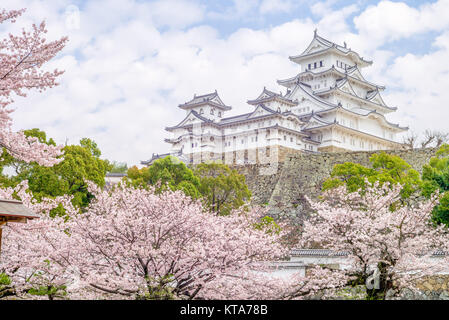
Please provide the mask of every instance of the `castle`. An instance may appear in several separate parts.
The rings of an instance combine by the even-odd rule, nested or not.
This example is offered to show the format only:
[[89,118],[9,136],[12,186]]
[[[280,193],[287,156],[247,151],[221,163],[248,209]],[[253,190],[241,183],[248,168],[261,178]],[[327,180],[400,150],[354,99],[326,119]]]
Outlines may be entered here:
[[197,163],[209,160],[220,160],[228,164],[265,163],[280,161],[290,152],[332,152],[388,150],[400,148],[401,143],[397,142],[396,134],[409,129],[387,121],[386,115],[398,109],[385,104],[380,92],[386,88],[368,81],[361,74],[361,69],[371,65],[372,61],[366,60],[346,45],[338,45],[318,35],[315,29],[313,40],[302,54],[288,57],[300,66],[300,72],[294,77],[276,82],[285,88],[284,92],[277,93],[264,88],[257,98],[246,101],[254,108],[251,112],[226,118],[226,113],[233,108],[225,104],[216,91],[205,95],[194,95],[193,99],[177,107],[186,111],[186,117],[178,124],[165,129],[172,133],[172,138],[164,140],[172,146],[169,154],[153,155],[151,159],[141,163],[149,166],[156,159],[172,154],[187,163]]

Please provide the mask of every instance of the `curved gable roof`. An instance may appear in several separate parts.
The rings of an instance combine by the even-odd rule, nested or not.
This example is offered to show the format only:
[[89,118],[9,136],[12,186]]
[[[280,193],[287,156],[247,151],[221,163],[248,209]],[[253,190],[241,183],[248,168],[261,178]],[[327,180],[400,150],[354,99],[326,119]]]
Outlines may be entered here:
[[183,104],[178,105],[179,108],[184,109],[189,109],[203,105],[211,105],[220,109],[225,110],[230,110],[233,108],[232,107],[225,105],[219,96],[216,90],[215,92],[202,95],[194,95],[193,99]]
[[[299,55],[295,56],[291,56],[288,58],[292,61],[297,62],[302,58],[319,54],[323,53],[329,50],[333,50],[338,53],[345,56],[350,56],[357,61],[362,65],[371,65],[373,61],[366,60],[362,57],[356,52],[345,46],[342,46],[328,40],[318,35],[315,29],[314,37],[309,45],[303,53]],[[321,48],[323,49],[313,50],[316,48]]]

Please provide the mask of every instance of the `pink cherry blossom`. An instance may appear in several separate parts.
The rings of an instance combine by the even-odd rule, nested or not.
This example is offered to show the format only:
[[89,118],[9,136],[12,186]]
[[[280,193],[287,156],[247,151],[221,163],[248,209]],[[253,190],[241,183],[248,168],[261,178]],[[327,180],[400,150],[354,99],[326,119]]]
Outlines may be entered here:
[[[323,248],[347,252],[350,265],[349,274],[356,274],[366,279],[369,275],[373,267],[380,267],[384,281],[382,289],[400,289],[404,287],[414,288],[414,280],[438,272],[447,271],[449,266],[447,257],[435,259],[430,256],[437,250],[448,251],[449,237],[447,228],[443,226],[434,226],[431,221],[431,212],[438,199],[436,195],[429,200],[423,201],[414,207],[405,205],[400,206],[400,197],[401,185],[396,185],[391,190],[387,184],[381,187],[377,184],[368,187],[364,194],[358,192],[347,194],[345,187],[331,190],[324,194],[324,202],[310,202],[316,212],[305,223],[300,246],[306,247],[312,244],[320,244]],[[398,208],[393,209],[392,204]]]
[[[61,146],[49,146],[40,142],[35,138],[27,138],[21,131],[13,132],[11,128],[12,121],[10,114],[14,111],[8,106],[14,102],[13,95],[26,97],[26,90],[35,89],[41,92],[56,85],[56,78],[64,72],[58,70],[46,71],[42,67],[62,49],[67,41],[67,36],[55,41],[47,42],[44,36],[47,31],[44,22],[39,25],[32,25],[32,31],[24,31],[19,35],[9,34],[8,38],[0,40],[0,146],[5,148],[9,153],[18,159],[28,162],[35,161],[44,166],[51,166],[59,162],[58,158],[61,154]],[[13,22],[26,10],[0,11],[0,23]]]
[[[95,198],[85,212],[80,213],[71,205],[69,196],[36,203],[30,197],[24,184],[15,189],[2,190],[4,197],[11,196],[14,192],[24,199],[24,203],[34,210],[42,213],[41,218],[23,225],[13,224],[6,226],[4,234],[4,246],[0,263],[0,269],[7,273],[12,279],[18,295],[25,294],[30,287],[66,285],[69,298],[83,299],[116,298],[122,299],[155,298],[157,292],[169,292],[172,298],[185,299],[295,299],[313,294],[322,289],[341,286],[348,280],[345,274],[329,277],[329,270],[318,268],[312,275],[305,278],[295,274],[291,277],[283,279],[273,274],[272,262],[288,256],[288,249],[281,244],[282,233],[276,234],[257,229],[253,225],[266,213],[260,208],[234,211],[230,216],[217,216],[207,211],[199,201],[194,201],[181,192],[168,191],[157,195],[153,190],[143,190],[130,187],[116,186],[112,191],[102,190],[90,182],[89,187]],[[69,218],[49,218],[48,211],[61,203],[65,206]]]

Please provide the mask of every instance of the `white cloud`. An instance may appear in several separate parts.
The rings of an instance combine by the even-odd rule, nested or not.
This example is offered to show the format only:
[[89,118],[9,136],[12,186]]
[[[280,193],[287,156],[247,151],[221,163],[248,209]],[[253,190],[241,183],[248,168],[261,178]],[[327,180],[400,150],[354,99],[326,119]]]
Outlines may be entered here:
[[372,47],[378,46],[386,42],[408,37],[415,34],[431,31],[441,31],[449,26],[449,20],[447,17],[449,10],[449,0],[441,0],[433,3],[422,5],[418,8],[411,7],[403,2],[382,1],[375,6],[368,7],[364,12],[354,19],[354,24],[362,36],[370,38]]

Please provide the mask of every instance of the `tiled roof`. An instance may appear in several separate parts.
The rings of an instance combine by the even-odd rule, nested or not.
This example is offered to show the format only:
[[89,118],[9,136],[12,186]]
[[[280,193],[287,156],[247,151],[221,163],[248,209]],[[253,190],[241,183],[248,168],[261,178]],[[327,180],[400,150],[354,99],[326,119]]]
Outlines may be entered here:
[[[351,253],[348,251],[335,251],[327,249],[299,249],[295,248],[290,251],[290,255],[296,257],[302,257],[315,256],[326,257],[347,256]],[[444,256],[449,255],[449,251],[438,250],[436,250],[432,252],[431,256],[437,257],[440,256]]]
[[307,49],[311,46],[309,44],[308,48],[301,54],[296,56],[291,56],[289,57],[292,61],[299,58],[315,55],[324,52],[328,51],[326,50],[334,49],[341,53],[345,55],[348,55],[352,54],[356,56],[360,61],[361,62],[371,66],[372,62],[372,61],[365,60],[364,58],[360,56],[357,52],[353,51],[345,45],[346,46],[343,46],[339,45],[320,36],[319,37],[317,33],[315,30],[314,37],[311,43],[315,40],[316,40],[322,45],[325,47],[324,49],[309,53],[307,53]]
[[284,86],[289,85],[298,81],[299,77],[303,75],[310,74],[314,76],[317,76],[331,72],[334,72],[338,74],[343,78],[347,77],[351,80],[361,82],[373,88],[382,90],[386,87],[379,85],[377,85],[364,79],[355,78],[352,74],[358,69],[357,65],[352,67],[345,70],[345,72],[339,71],[341,70],[336,69],[333,64],[331,67],[325,70],[319,72],[315,72],[311,70],[306,70],[300,73],[293,77],[281,80],[277,80],[277,83]]
[[[193,99],[185,103],[178,106],[179,107],[183,109],[188,109],[192,107],[208,104],[212,105],[218,108],[220,108],[224,110],[228,110],[233,109],[229,106],[226,106],[221,100],[216,90],[215,92],[202,95],[197,95],[195,94]],[[219,102],[211,101],[216,98],[217,98]]]
[[334,251],[326,249],[292,249],[290,253],[292,257],[293,256],[297,257],[302,256],[321,256],[325,257],[334,256],[346,256],[350,253],[346,251]]
[[[338,91],[347,94],[364,101],[367,102],[374,104],[386,109],[394,111],[398,109],[395,107],[390,107],[386,105],[382,105],[378,103],[371,101],[370,100],[351,93],[346,92],[340,89],[347,81],[347,78],[341,78],[343,79],[338,79],[335,86],[330,88],[327,88],[323,90],[320,90],[313,92],[317,95],[321,95],[333,92],[334,91]],[[377,89],[376,92],[378,92]],[[373,97],[374,96],[370,97],[373,98]]]
[[296,105],[299,103],[296,101],[294,101],[279,93],[276,93],[267,89],[266,90],[265,86],[262,92],[257,99],[249,100],[246,102],[253,105],[261,103],[275,99],[278,99],[288,104],[292,105]]
[[144,165],[148,165],[152,163],[153,161],[164,158],[168,156],[180,156],[182,155],[182,151],[179,152],[175,154],[171,153],[157,154],[153,153],[152,158],[148,160],[144,161],[141,161],[141,164]]
[[24,204],[20,201],[12,200],[0,199],[0,218],[3,217],[26,218],[38,218],[39,216],[30,210],[30,209],[23,205]]
[[125,173],[112,173],[108,172],[107,174],[106,172],[106,177],[124,177],[128,175]]

